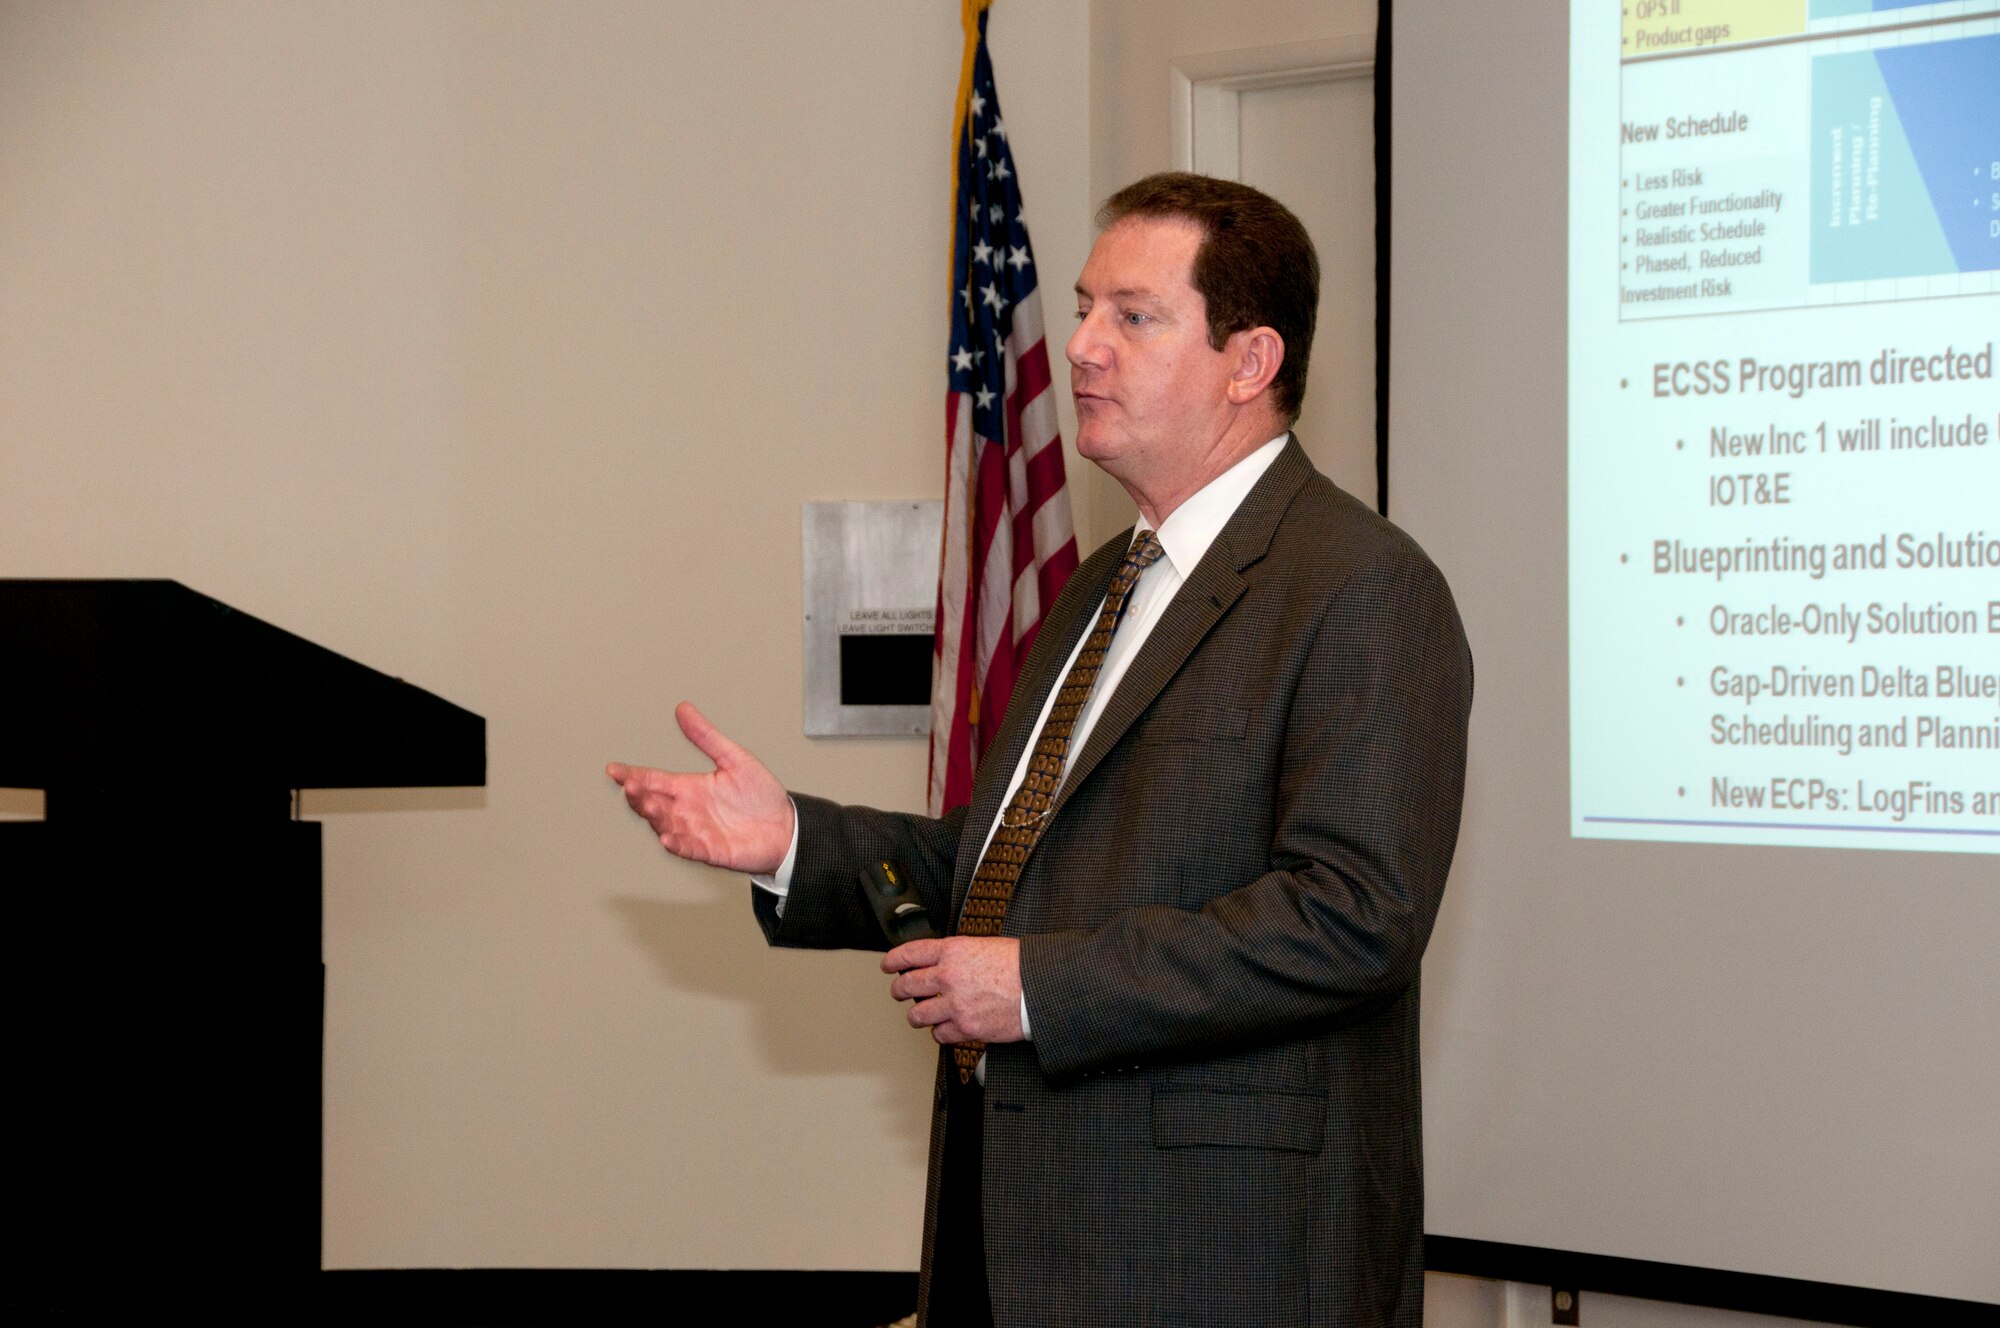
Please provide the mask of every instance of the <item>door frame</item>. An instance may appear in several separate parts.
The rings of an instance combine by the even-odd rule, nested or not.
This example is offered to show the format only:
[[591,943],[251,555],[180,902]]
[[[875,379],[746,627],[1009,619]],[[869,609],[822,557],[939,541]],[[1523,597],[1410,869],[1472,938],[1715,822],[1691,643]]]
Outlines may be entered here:
[[1239,176],[1240,99],[1242,92],[1371,76],[1376,73],[1376,32],[1372,30],[1271,46],[1176,56],[1171,63],[1173,152],[1176,168],[1234,180]]

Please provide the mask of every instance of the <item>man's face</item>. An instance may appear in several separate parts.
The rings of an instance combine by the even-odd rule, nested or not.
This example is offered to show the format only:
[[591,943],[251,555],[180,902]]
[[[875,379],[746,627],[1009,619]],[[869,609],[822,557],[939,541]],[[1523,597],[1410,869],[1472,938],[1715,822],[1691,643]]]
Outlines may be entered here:
[[1183,219],[1132,218],[1119,221],[1100,235],[1077,283],[1079,326],[1066,347],[1078,420],[1077,451],[1123,482],[1142,485],[1203,453],[1225,428],[1225,398],[1231,357],[1209,346],[1204,298],[1190,285],[1191,264],[1202,239],[1198,225]]

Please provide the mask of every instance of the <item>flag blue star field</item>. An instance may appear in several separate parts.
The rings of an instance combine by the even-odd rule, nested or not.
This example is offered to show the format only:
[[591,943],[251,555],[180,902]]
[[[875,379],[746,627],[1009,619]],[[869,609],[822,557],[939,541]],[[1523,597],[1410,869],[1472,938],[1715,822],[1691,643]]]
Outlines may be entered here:
[[994,85],[986,38],[988,0],[962,0],[967,42],[957,113],[951,334],[947,362],[947,477],[934,661],[929,807],[934,815],[969,802],[973,770],[1004,717],[1019,668],[1050,604],[1078,562],[1033,254],[1022,218],[1019,183]]

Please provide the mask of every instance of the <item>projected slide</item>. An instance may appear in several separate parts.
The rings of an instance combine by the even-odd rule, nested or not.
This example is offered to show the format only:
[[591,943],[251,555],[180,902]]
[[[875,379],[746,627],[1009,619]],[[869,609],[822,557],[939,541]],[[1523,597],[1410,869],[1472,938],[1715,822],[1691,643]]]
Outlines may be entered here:
[[1822,0],[1581,0],[1572,8],[1569,425],[1571,826],[1573,836],[2000,853],[2000,378],[2000,4]]
[[[1992,205],[1991,165],[2000,153],[2000,33],[1976,19],[1909,18],[1910,6],[1813,3],[1754,0],[1627,0],[1618,85],[1620,310],[1627,319],[1986,292],[2000,263],[2000,218]],[[1885,14],[1865,29],[1848,22],[1814,32],[1811,16]]]

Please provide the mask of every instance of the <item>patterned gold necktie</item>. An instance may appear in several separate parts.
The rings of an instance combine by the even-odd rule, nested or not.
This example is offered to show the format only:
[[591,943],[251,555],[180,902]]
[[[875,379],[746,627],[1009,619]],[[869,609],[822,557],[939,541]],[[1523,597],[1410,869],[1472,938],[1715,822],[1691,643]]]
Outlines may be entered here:
[[[1097,623],[1062,683],[1038,737],[1026,775],[1004,810],[974,875],[960,919],[959,935],[991,936],[1000,934],[1010,898],[1028,857],[1044,831],[1063,776],[1072,733],[1090,695],[1131,592],[1144,570],[1164,554],[1155,532],[1146,529],[1135,540],[1109,586]],[[970,1040],[953,1047],[961,1084],[969,1083],[986,1046]]]

